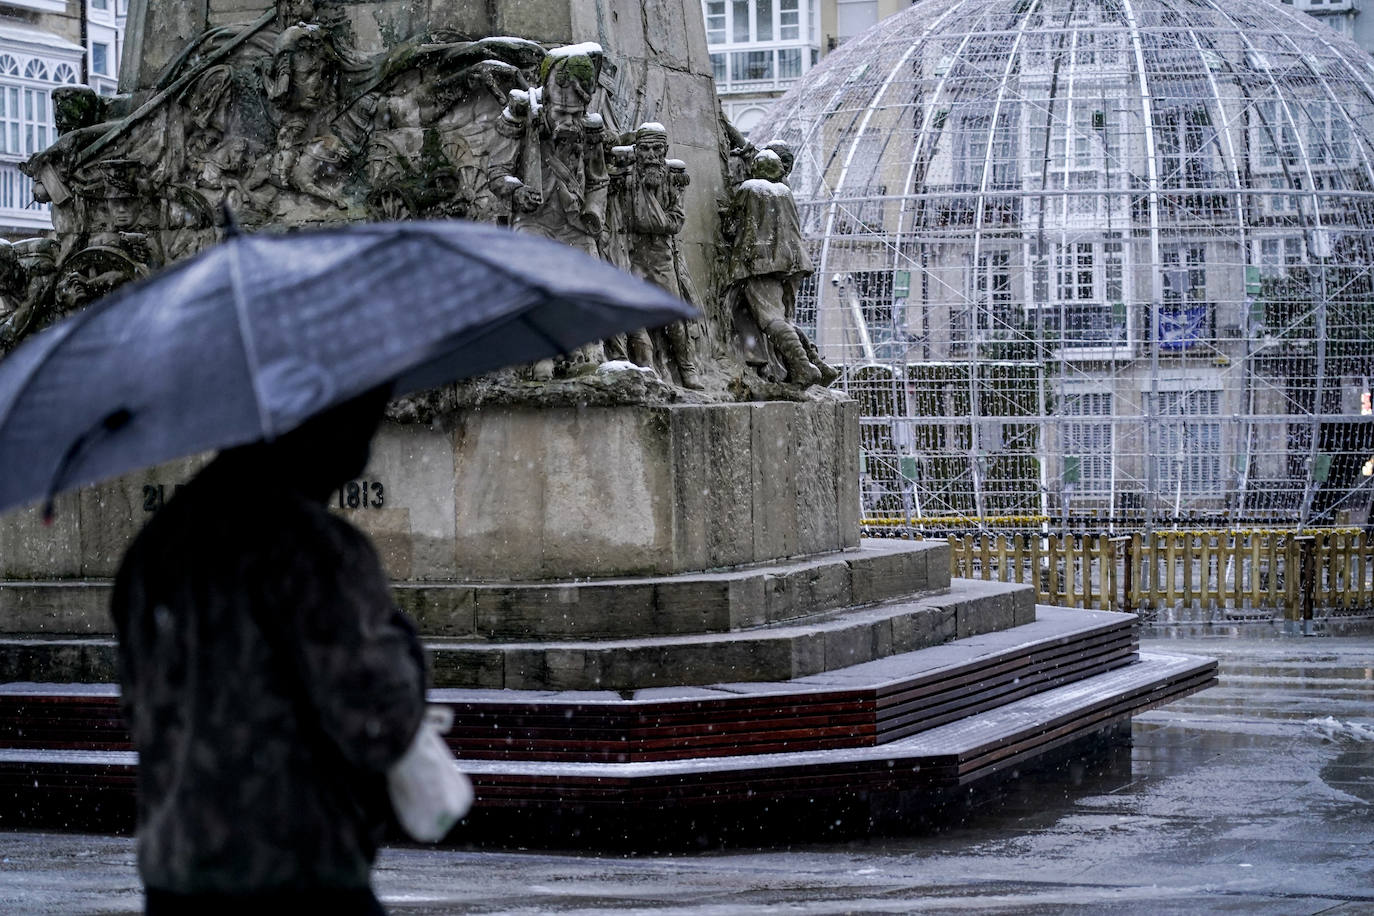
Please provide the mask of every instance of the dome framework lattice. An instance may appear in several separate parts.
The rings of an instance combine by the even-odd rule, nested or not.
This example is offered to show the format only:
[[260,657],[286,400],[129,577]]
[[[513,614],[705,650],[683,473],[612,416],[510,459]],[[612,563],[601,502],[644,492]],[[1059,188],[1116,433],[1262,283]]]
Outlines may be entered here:
[[1368,505],[1363,465],[1374,456],[1374,418],[1360,415],[1374,356],[1374,59],[1321,23],[1270,0],[924,0],[840,47],[776,105],[750,137],[757,144],[786,140],[798,154],[791,178],[818,270],[798,299],[798,317],[864,404],[865,515],[882,518],[1002,518],[1071,517],[1126,528],[1205,519],[1233,524],[1336,524]]

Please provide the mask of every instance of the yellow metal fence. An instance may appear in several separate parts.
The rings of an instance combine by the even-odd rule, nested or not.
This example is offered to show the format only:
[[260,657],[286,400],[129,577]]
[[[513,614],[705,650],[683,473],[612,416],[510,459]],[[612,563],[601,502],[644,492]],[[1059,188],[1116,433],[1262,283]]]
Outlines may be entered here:
[[1016,535],[949,536],[953,576],[1029,584],[1036,587],[1037,602],[1062,606],[1124,611],[1191,609],[1283,614],[1289,620],[1313,619],[1314,614],[1350,612],[1374,607],[1374,549],[1360,529],[1327,529],[1301,535],[1282,530],[1160,532],[1115,538],[1103,535],[1061,536]]

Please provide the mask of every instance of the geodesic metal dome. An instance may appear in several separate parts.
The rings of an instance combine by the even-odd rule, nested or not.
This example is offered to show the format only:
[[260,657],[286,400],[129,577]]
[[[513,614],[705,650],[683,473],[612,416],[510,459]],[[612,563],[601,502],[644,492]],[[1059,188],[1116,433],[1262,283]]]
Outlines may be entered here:
[[863,404],[866,515],[935,525],[954,515],[997,529],[1047,517],[1129,528],[1175,522],[1311,524],[1360,521],[1366,512],[1374,439],[1361,402],[1374,367],[1374,59],[1321,23],[1270,0],[921,0],[834,51],[775,106],[749,138],[757,145],[784,140],[797,152],[792,184],[818,270],[798,299],[798,317]]

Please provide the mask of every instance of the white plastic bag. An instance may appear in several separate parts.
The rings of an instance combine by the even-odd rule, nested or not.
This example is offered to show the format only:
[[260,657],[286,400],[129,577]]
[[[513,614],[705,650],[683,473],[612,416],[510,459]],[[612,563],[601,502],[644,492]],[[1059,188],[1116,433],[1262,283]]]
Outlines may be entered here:
[[443,838],[471,807],[474,795],[470,780],[458,769],[457,762],[442,737],[452,727],[453,713],[449,707],[430,705],[419,728],[404,756],[390,768],[387,774],[388,788],[393,808],[402,827],[413,839],[423,842],[437,842]]

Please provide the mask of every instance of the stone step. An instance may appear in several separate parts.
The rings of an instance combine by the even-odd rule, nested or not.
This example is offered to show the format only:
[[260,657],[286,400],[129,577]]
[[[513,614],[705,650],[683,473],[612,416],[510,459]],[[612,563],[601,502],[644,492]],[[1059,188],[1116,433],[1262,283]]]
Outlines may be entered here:
[[[436,689],[429,699],[452,707],[456,718],[447,742],[461,758],[627,762],[863,746],[886,743],[1134,662],[1137,645],[1132,615],[1042,607],[1033,623],[791,681],[642,689],[627,698],[613,691],[578,692]],[[99,750],[128,750],[130,741],[119,714],[117,690],[113,684],[11,684],[0,685],[0,747]]]
[[[1034,595],[1029,586],[959,579],[943,594],[834,611],[797,622],[767,624],[735,632],[609,640],[557,640],[548,642],[426,639],[435,687],[462,687],[525,690],[632,690],[640,688],[754,681],[785,681],[983,633],[1007,629],[1034,620]],[[15,681],[106,682],[116,680],[113,639],[105,637],[47,637],[15,636],[0,639],[0,683]]]
[[[945,541],[919,542],[869,538],[856,549],[823,556],[722,571],[624,579],[583,580],[552,583],[398,583],[393,590],[397,603],[416,620],[422,634],[433,638],[518,640],[593,639],[728,632],[780,621],[797,620],[847,607],[864,605],[946,589],[949,584],[949,547]],[[110,634],[110,580],[0,582],[0,633],[53,636]]]
[[[794,798],[811,802],[863,792],[950,789],[1032,761],[1056,748],[1104,731],[1139,712],[1201,690],[1215,682],[1216,661],[1186,655],[1141,653],[1137,662],[989,709],[896,741],[869,746],[628,763],[501,760],[463,760],[460,764],[475,784],[477,805],[463,832],[478,832],[511,816],[514,811],[644,814],[707,806],[718,812],[728,805],[755,805],[764,800]],[[136,756],[132,751],[5,748],[0,750],[0,823],[30,827],[46,824],[128,830],[132,825]]]
[[943,541],[916,542],[871,539],[857,549],[819,557],[725,571],[653,577],[532,584],[402,584],[394,589],[399,602],[427,637],[478,638],[505,640],[607,639],[732,632],[771,623],[801,620],[840,609],[946,590],[949,585],[949,546]]
[[605,640],[561,640],[538,643],[501,641],[428,641],[434,686],[526,690],[628,690],[735,682],[786,681],[1030,622],[1034,619],[1034,593],[1030,586],[956,579],[945,593],[857,608],[848,608],[796,621],[764,625],[734,632]]

